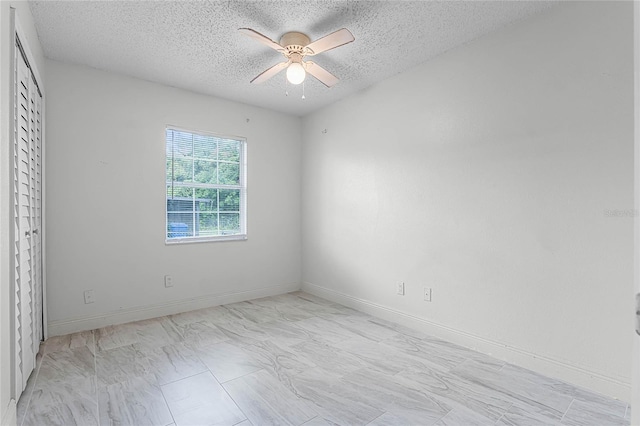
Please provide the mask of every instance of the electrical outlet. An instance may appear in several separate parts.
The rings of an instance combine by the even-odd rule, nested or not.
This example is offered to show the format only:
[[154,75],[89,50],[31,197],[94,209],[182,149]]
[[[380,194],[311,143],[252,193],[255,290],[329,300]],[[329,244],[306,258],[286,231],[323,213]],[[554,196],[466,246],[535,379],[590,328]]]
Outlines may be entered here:
[[432,289],[428,287],[424,287],[424,301],[432,302]]
[[404,295],[405,293],[405,289],[404,282],[401,282],[397,284],[397,294],[400,295]]
[[84,292],[84,298],[85,304],[90,304],[95,302],[95,299],[94,290],[88,290]]
[[173,287],[173,280],[171,275],[166,275],[164,276],[164,280],[165,286],[166,288]]

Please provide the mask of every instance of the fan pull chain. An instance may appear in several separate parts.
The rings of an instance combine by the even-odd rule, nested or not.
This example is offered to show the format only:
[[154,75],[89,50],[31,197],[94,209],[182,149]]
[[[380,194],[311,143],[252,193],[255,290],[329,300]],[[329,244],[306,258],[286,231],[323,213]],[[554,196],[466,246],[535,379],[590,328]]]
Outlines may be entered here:
[[306,99],[305,94],[305,84],[303,80],[302,87],[302,100],[305,100]]
[[285,96],[288,96],[289,95],[288,90],[288,80],[286,76],[286,73],[285,75]]

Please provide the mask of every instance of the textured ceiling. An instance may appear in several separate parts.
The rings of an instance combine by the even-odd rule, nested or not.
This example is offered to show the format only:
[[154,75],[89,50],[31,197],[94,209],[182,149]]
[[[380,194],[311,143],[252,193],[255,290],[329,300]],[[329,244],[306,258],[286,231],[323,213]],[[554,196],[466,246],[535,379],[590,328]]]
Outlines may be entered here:
[[[276,1],[48,1],[30,1],[40,41],[46,57],[61,61],[80,64],[292,114],[302,116],[377,82],[426,61],[443,52],[499,28],[548,8],[554,2],[532,1]],[[289,96],[285,96],[285,72],[260,85],[250,84],[251,79],[267,68],[282,60],[281,54],[236,31],[241,27],[250,27],[277,41],[287,31],[301,31],[314,40],[345,26],[355,35],[355,42],[316,56],[314,61],[341,79],[331,90],[309,76],[305,82],[305,100],[301,100],[302,86],[289,86]]]

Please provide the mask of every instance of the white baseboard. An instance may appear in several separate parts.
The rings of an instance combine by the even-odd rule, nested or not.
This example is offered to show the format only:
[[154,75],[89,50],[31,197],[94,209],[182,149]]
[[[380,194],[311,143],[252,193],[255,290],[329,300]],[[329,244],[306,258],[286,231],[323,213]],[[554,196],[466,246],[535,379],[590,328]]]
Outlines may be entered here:
[[294,291],[300,290],[300,284],[281,285],[239,292],[202,296],[160,304],[130,308],[93,316],[53,321],[48,322],[48,337],[68,334],[76,332],[95,329],[107,326],[142,320],[180,313],[219,305],[233,303],[282,294]]
[[16,426],[17,422],[16,401],[12,398],[5,410],[0,423],[1,426]]
[[478,336],[440,324],[368,301],[329,289],[307,282],[303,282],[302,290],[309,293],[372,315],[387,320],[424,332],[428,334],[492,356],[499,359],[575,385],[605,395],[627,402],[631,400],[631,383],[621,379],[573,365],[564,361],[537,354]]

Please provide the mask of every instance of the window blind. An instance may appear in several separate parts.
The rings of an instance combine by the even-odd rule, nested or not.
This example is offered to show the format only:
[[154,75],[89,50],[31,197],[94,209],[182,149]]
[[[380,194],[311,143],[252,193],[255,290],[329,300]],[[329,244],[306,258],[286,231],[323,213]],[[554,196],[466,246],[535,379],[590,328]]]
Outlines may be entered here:
[[181,242],[246,238],[246,154],[246,141],[240,138],[223,137],[171,128],[166,128],[166,242]]

